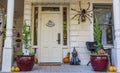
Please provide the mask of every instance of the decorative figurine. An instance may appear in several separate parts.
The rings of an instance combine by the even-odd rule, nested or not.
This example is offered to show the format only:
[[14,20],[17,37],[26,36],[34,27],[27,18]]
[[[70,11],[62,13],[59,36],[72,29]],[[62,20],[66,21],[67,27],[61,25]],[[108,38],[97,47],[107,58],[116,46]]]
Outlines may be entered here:
[[80,61],[81,62],[79,58],[78,59],[78,54],[75,48],[75,46],[72,53],[71,61],[70,59],[70,65],[80,65]]

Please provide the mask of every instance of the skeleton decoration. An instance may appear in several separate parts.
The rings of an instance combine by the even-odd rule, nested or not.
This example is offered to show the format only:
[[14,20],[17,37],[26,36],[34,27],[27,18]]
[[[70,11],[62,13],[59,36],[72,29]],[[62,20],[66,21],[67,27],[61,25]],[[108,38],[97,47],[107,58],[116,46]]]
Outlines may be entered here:
[[71,61],[70,59],[70,65],[80,65],[80,61],[81,62],[78,57],[78,54],[75,48],[75,46],[72,53]]
[[93,11],[94,10],[89,10],[90,8],[90,2],[88,2],[88,8],[84,9],[81,8],[81,1],[79,1],[79,10],[77,10],[72,8],[70,9],[74,11],[78,13],[71,18],[73,19],[78,16],[78,24],[80,24],[80,20],[81,18],[81,22],[85,22],[86,21],[86,17],[90,22],[91,24],[92,22],[90,18],[91,16],[92,18],[92,13],[89,13]]

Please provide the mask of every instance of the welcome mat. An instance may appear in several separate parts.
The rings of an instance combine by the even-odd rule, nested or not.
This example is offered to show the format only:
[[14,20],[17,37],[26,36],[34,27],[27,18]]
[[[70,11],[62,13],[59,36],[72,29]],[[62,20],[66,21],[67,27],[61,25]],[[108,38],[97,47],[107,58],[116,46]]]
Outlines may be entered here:
[[59,63],[40,63],[39,66],[61,66],[61,64]]

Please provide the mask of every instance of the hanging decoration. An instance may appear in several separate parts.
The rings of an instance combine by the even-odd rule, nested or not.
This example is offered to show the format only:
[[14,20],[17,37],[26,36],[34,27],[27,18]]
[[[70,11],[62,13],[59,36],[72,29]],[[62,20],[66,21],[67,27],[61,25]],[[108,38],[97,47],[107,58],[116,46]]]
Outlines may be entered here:
[[91,24],[92,22],[93,21],[89,18],[92,17],[92,13],[89,13],[93,11],[94,10],[89,10],[90,8],[90,2],[88,2],[88,8],[84,9],[81,8],[81,1],[79,1],[79,10],[78,10],[71,8],[71,10],[76,12],[78,13],[71,18],[73,19],[78,16],[78,24],[80,24],[80,20],[81,18],[81,22],[85,22],[86,21],[86,17],[90,22]]
[[53,21],[49,20],[46,25],[46,26],[51,27],[55,26],[55,23]]

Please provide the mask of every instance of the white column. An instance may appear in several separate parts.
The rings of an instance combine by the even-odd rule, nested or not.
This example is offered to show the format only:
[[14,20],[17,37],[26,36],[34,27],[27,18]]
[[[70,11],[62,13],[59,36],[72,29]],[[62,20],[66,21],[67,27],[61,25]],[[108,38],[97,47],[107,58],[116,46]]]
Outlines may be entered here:
[[113,9],[114,13],[113,11],[114,15],[114,23],[115,35],[114,46],[115,50],[114,53],[115,57],[115,61],[114,61],[116,68],[117,66],[117,71],[120,72],[120,0],[113,0]]
[[12,59],[13,55],[12,56],[13,52],[13,41],[12,37],[13,35],[12,31],[13,27],[13,23],[14,11],[14,0],[7,0],[7,18],[6,31],[6,37],[3,50],[2,64],[2,72],[10,72],[12,63]]

